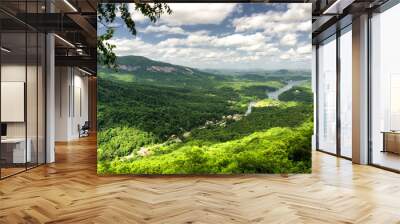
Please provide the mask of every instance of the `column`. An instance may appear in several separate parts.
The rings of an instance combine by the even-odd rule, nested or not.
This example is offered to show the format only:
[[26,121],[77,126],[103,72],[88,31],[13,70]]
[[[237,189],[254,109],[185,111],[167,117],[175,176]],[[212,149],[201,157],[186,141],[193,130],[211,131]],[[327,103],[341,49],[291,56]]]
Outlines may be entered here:
[[352,76],[352,96],[353,94],[352,103],[352,159],[354,163],[361,164],[368,164],[368,88],[368,15],[365,14],[353,19],[352,30]]

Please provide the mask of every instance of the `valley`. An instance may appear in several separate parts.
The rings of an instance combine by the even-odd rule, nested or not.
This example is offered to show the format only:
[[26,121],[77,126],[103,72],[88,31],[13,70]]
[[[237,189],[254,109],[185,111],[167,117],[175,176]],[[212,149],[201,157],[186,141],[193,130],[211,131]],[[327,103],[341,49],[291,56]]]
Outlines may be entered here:
[[98,174],[194,174],[265,173],[302,173],[311,171],[311,139],[313,123],[312,118],[313,112],[310,73],[306,71],[279,70],[275,71],[246,71],[234,72],[228,71],[202,70],[155,61],[139,56],[118,57],[119,71],[99,67],[98,146]]

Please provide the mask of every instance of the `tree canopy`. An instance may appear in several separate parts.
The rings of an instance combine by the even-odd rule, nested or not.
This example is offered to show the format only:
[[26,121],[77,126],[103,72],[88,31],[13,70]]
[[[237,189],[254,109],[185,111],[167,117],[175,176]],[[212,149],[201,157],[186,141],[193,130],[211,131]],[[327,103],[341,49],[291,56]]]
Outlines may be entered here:
[[119,15],[132,35],[135,36],[137,32],[136,29],[136,25],[132,17],[132,13],[129,9],[129,4],[134,5],[134,10],[136,13],[140,13],[147,18],[152,22],[156,22],[163,13],[171,14],[172,12],[169,6],[165,3],[106,3],[102,4],[99,4],[98,9],[97,21],[105,27],[107,31],[97,37],[97,42],[98,62],[103,65],[105,65],[110,68],[116,68],[116,63],[115,65],[116,57],[114,50],[115,46],[107,42],[109,40],[113,37],[115,28],[111,25]]

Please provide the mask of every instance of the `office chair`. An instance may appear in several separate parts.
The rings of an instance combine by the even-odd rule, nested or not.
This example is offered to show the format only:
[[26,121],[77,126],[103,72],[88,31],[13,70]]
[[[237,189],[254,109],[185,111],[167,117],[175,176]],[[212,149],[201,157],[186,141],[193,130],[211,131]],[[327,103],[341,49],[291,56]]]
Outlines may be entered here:
[[78,125],[79,130],[79,138],[82,137],[87,137],[89,134],[90,124],[89,126],[89,121],[85,121],[85,123],[81,126],[83,127],[79,127],[81,125]]

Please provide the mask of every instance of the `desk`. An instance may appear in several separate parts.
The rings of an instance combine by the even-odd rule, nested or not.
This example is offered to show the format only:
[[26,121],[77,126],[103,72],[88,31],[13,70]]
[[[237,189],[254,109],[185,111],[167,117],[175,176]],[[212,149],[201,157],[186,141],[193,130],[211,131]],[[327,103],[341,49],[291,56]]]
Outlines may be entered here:
[[382,152],[390,152],[398,154],[400,154],[400,131],[385,131],[387,132],[382,132],[383,134],[383,148]]
[[[2,157],[6,162],[7,163],[19,164],[29,162],[31,162],[31,148],[32,142],[30,138],[27,139],[23,138],[4,138],[6,139],[1,139],[2,151]],[[27,143],[26,152],[25,149],[25,141],[26,139],[28,144]]]

